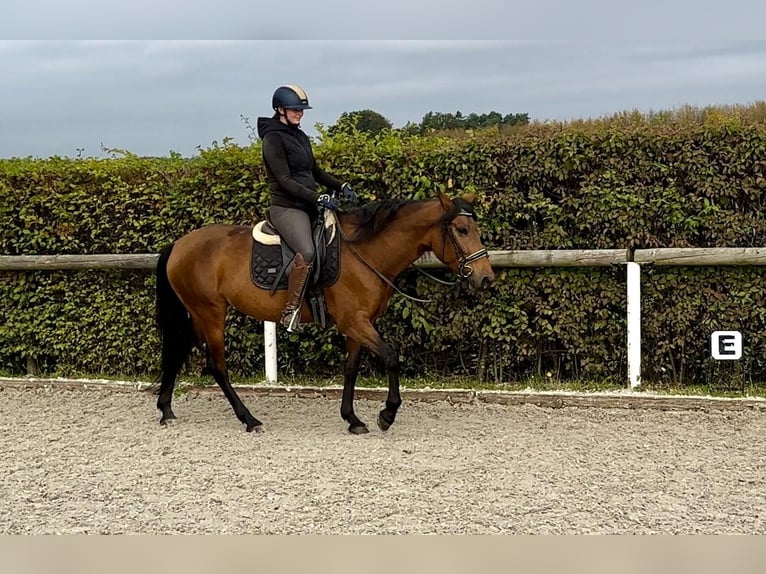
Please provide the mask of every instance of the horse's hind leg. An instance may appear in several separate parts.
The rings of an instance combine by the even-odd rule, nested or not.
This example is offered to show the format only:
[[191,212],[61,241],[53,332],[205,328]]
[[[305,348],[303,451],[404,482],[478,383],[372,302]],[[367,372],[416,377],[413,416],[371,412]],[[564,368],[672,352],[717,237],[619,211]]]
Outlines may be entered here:
[[177,419],[171,408],[171,404],[176,378],[183,364],[183,359],[176,364],[169,364],[163,371],[157,403],[157,409],[161,411],[162,415],[160,421],[160,425],[165,426],[168,420]]
[[173,392],[178,375],[195,342],[191,321],[186,316],[174,329],[163,332],[162,343],[162,368],[160,385],[156,407],[162,413],[160,424],[165,426],[168,420],[176,419],[171,406]]
[[260,433],[263,429],[262,423],[254,417],[243,403],[230,383],[225,357],[224,329],[225,317],[225,309],[216,308],[205,317],[201,317],[195,321],[199,320],[206,341],[210,367],[212,375],[228,400],[237,417],[246,427],[247,432],[255,431]]

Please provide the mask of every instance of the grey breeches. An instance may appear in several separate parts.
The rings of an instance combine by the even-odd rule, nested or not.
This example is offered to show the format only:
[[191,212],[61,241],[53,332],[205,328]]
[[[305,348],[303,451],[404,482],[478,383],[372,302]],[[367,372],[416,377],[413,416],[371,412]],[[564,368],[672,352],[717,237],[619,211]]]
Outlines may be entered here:
[[315,249],[313,243],[311,224],[308,214],[301,210],[276,206],[271,206],[269,209],[270,219],[287,245],[297,253],[301,254],[307,264],[313,262],[315,255]]

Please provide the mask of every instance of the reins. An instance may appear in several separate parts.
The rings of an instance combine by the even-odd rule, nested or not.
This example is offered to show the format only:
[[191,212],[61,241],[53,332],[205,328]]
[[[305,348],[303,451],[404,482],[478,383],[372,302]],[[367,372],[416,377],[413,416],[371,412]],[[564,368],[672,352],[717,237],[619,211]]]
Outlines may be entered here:
[[[442,255],[443,260],[446,247],[446,237],[452,244],[458,259],[458,275],[454,281],[446,281],[431,275],[413,264],[409,265],[415,269],[430,279],[445,286],[454,286],[469,278],[474,271],[469,264],[483,257],[488,257],[488,250],[484,248],[466,256],[456,239],[449,222],[444,225],[443,234]],[[431,303],[432,299],[421,299],[407,294],[402,291],[390,280],[371,265],[355,248],[346,235],[337,217],[336,222],[341,237],[346,243],[352,253],[383,281],[397,292],[410,300],[422,303]],[[473,213],[461,210],[454,217],[463,216],[474,217]]]
[[336,220],[338,229],[341,237],[354,255],[362,262],[382,280],[400,294],[411,300],[422,303],[429,303],[433,301],[430,299],[420,299],[403,292],[386,277],[376,269],[358,252],[344,232],[339,220]]

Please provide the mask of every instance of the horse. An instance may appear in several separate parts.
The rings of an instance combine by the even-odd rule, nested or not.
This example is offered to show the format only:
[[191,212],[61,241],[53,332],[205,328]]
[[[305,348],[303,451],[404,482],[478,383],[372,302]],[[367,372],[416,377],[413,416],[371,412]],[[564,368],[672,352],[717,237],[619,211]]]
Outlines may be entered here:
[[[455,274],[459,282],[475,292],[491,287],[496,279],[486,250],[482,242],[473,207],[474,195],[468,194],[453,199],[440,191],[435,198],[415,200],[379,200],[353,209],[330,211],[339,229],[339,269],[336,281],[323,289],[325,307],[328,318],[344,336],[347,355],[343,371],[343,388],[340,413],[351,434],[366,434],[369,428],[354,413],[354,391],[363,347],[381,358],[387,374],[388,390],[384,408],[378,413],[377,424],[381,431],[387,431],[394,422],[401,404],[398,354],[376,329],[374,323],[386,310],[395,289],[394,279],[426,252],[430,252]],[[285,291],[265,289],[254,282],[250,270],[254,226],[215,223],[193,229],[162,249],[156,264],[156,320],[161,340],[161,369],[156,407],[161,412],[160,425],[176,418],[171,406],[176,377],[195,346],[205,353],[206,369],[217,382],[239,421],[244,424],[247,432],[263,432],[263,425],[243,403],[230,382],[225,359],[224,324],[229,307],[257,320],[279,322],[286,299]],[[315,322],[314,312],[304,299],[299,320],[303,323]]]

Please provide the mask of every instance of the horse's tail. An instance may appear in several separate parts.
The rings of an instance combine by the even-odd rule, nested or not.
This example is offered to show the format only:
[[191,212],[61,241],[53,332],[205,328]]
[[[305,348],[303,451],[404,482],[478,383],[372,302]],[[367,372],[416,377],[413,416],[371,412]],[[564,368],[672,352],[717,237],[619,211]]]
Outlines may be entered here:
[[185,307],[171,286],[167,273],[167,264],[173,248],[174,244],[170,244],[161,251],[156,267],[156,321],[161,341],[161,372],[157,382],[161,383],[160,392],[164,386],[174,384],[175,378],[189,355],[195,343],[195,336],[191,318]]

